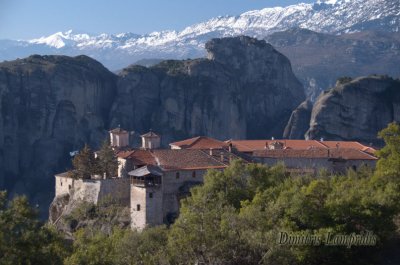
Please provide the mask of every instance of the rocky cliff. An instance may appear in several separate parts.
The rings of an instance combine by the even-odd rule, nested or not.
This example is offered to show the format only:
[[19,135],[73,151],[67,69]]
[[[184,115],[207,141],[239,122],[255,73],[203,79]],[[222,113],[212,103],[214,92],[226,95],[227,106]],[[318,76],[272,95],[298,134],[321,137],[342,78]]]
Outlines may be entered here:
[[330,87],[334,86],[337,79],[344,76],[350,76],[354,77],[375,74],[386,74],[395,77],[400,77],[400,67],[397,66],[400,59],[400,32],[395,32],[391,33],[385,32],[369,31],[338,35],[334,35],[319,33],[304,29],[297,28],[275,33],[266,38],[268,42],[290,59],[295,74],[304,85],[308,97],[313,101],[317,98],[322,91]]
[[110,72],[99,63],[85,56],[72,57],[58,56],[33,56],[23,59],[0,64],[0,180],[5,180],[4,186],[13,193],[25,193],[46,212],[54,193],[54,174],[64,171],[70,164],[69,152],[82,147],[85,142],[95,147],[107,136],[107,130],[119,124],[124,128],[142,133],[151,128],[162,135],[164,143],[195,135],[207,135],[223,139],[281,136],[291,112],[305,98],[302,87],[292,72],[289,60],[264,41],[243,37],[222,39],[214,39],[207,44],[208,59],[177,61],[164,61],[151,68],[133,66],[122,70],[118,76]]
[[260,41],[247,37],[215,39],[207,43],[208,59],[202,59],[179,61],[165,61],[150,68],[135,66],[124,69],[120,74],[118,85],[118,95],[111,113],[111,125],[121,124],[128,129],[143,132],[150,128],[162,134],[164,143],[194,135],[206,135],[220,139],[235,138],[257,138],[262,137],[281,136],[291,112],[305,98],[301,85],[292,72],[289,60],[264,41]]
[[14,193],[24,193],[29,194],[32,202],[39,205],[43,209],[47,208],[54,192],[54,173],[65,170],[69,163],[69,152],[81,147],[85,142],[95,146],[106,136],[104,129],[107,125],[108,117],[116,91],[115,84],[115,76],[95,60],[85,56],[72,57],[58,56],[32,56],[24,59],[0,64],[0,179],[4,179],[4,186]]
[[285,129],[283,134],[283,138],[294,139],[304,139],[305,135],[305,134],[309,128],[309,126],[311,115],[313,105],[312,104],[309,100],[307,100],[303,102],[292,112],[289,121]]
[[[389,123],[393,121],[400,122],[400,79],[396,80],[386,76],[369,76],[354,79],[348,78],[342,78],[337,82],[335,87],[324,92],[317,100],[312,109],[310,121],[308,122],[309,128],[306,134],[306,139],[318,139],[323,138],[327,140],[355,140],[367,143],[380,144],[377,140],[377,133]],[[297,136],[304,133],[304,128],[296,125],[300,122],[304,121],[300,118],[296,118],[301,108],[293,112],[292,119],[287,128],[298,128],[291,131],[291,135]],[[307,112],[303,108],[305,117]]]

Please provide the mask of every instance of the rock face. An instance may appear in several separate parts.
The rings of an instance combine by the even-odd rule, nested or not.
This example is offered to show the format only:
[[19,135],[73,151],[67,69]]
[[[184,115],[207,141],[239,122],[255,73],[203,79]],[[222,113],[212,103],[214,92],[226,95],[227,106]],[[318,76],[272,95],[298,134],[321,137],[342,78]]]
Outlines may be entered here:
[[305,98],[302,86],[292,72],[289,60],[265,42],[247,37],[215,39],[207,44],[209,59],[178,61],[164,61],[153,67],[132,66],[122,70],[118,76],[110,72],[99,63],[85,56],[72,57],[58,56],[32,56],[25,59],[0,64],[0,184],[11,192],[28,194],[33,204],[39,204],[43,212],[47,212],[48,206],[54,196],[54,174],[64,171],[70,166],[69,152],[79,149],[87,142],[95,149],[107,136],[107,130],[119,124],[124,128],[142,133],[152,129],[161,134],[164,144],[194,135],[207,135],[223,139],[281,136],[292,110]]
[[112,125],[122,124],[126,129],[144,132],[150,128],[162,134],[164,143],[189,136],[200,135],[206,135],[220,139],[235,138],[280,137],[292,110],[305,98],[301,85],[292,72],[289,60],[264,41],[260,41],[247,37],[232,38],[215,39],[207,43],[208,59],[202,59],[179,61],[165,61],[153,67],[149,68],[134,66],[124,69],[120,74],[118,85],[118,96],[111,113]]
[[81,147],[85,143],[95,146],[106,136],[104,129],[107,125],[109,112],[115,95],[115,76],[95,60],[85,56],[80,56],[72,58],[63,56],[32,56],[25,59],[0,64],[0,178],[4,179],[4,186],[13,193],[24,193],[29,195],[32,202],[39,205],[43,211],[47,208],[54,193],[54,173],[65,170],[70,162],[69,152]]
[[400,122],[400,80],[395,80],[386,76],[370,76],[368,77],[363,77],[352,80],[348,79],[339,80],[334,88],[324,92],[318,99],[313,107],[309,129],[306,134],[306,139],[318,139],[322,137],[328,140],[355,140],[367,143],[377,143],[377,133],[389,123],[393,121]]
[[396,32],[390,33],[386,32],[368,31],[349,34],[333,35],[319,33],[304,29],[292,29],[282,32],[278,32],[271,35],[266,38],[275,48],[289,58],[292,64],[294,72],[304,86],[308,97],[314,102],[321,92],[326,89],[334,86],[337,79],[344,76],[358,77],[374,74],[385,74],[395,77],[400,77],[400,67],[397,66],[400,59],[400,32]]
[[130,207],[122,206],[113,201],[104,201],[99,205],[97,205],[80,200],[76,200],[66,195],[62,196],[56,197],[51,204],[49,208],[49,221],[56,227],[58,231],[62,231],[68,239],[73,239],[73,233],[79,229],[85,227],[97,228],[98,229],[105,233],[110,234],[115,226],[122,228],[128,228],[130,224]]
[[312,104],[309,100],[307,100],[303,102],[293,111],[288,123],[284,131],[283,138],[294,139],[304,139],[305,135],[305,134],[309,128],[309,124],[313,105]]

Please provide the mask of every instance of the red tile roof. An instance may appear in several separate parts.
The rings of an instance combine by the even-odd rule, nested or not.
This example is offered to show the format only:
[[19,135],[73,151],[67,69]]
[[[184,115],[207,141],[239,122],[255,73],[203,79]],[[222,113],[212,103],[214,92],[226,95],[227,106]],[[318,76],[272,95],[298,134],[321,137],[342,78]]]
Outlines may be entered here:
[[[227,151],[223,150],[222,149],[224,156],[221,162],[220,153],[215,152],[215,156],[210,156],[207,152],[196,149],[164,149],[144,150],[139,149],[135,150],[118,152],[117,156],[121,158],[131,160],[133,164],[137,166],[150,165],[155,165],[159,166],[165,170],[178,170],[224,168],[230,163],[229,159],[226,155]],[[239,158],[232,154],[232,158],[234,159]]]
[[268,149],[256,151],[253,152],[253,156],[257,157],[270,158],[308,158],[312,159],[325,158],[330,158],[352,160],[377,160],[377,158],[373,156],[362,151],[350,148],[312,148],[308,149],[297,149],[284,149],[268,150]]
[[307,149],[311,147],[316,148],[327,148],[318,141],[314,140],[229,140],[228,143],[232,143],[233,147],[240,152],[252,152],[258,150],[263,150],[267,146],[275,142],[283,143],[284,148],[291,149]]
[[350,148],[363,151],[372,154],[374,154],[376,150],[374,148],[366,146],[358,142],[352,141],[322,141],[321,143],[327,147],[330,148]]
[[152,154],[155,158],[159,166],[166,170],[173,170],[196,169],[202,169],[223,168],[227,167],[227,164],[212,157],[205,152],[201,150],[191,149],[169,149],[165,150],[151,150]]
[[302,150],[312,148],[326,148],[324,149],[333,148],[348,148],[362,151],[373,155],[376,150],[374,148],[363,145],[361,143],[353,141],[328,141],[306,140],[230,140],[226,143],[232,143],[233,147],[240,152],[252,152],[258,150],[264,150],[266,146],[267,146],[274,142],[282,143],[285,149],[289,149]]
[[126,157],[127,157],[134,151],[130,150],[126,151],[121,151],[117,150],[116,152],[116,156],[120,158],[126,159]]
[[217,140],[215,139],[203,136],[198,136],[200,137],[196,137],[176,142],[170,144],[171,147],[174,146],[178,147],[182,149],[221,149],[229,146],[228,145],[228,144],[222,141]]
[[152,154],[149,150],[145,150],[137,149],[138,150],[125,151],[117,153],[117,156],[124,159],[128,159],[132,161],[133,164],[138,166],[145,165],[155,165],[157,164],[155,159]]

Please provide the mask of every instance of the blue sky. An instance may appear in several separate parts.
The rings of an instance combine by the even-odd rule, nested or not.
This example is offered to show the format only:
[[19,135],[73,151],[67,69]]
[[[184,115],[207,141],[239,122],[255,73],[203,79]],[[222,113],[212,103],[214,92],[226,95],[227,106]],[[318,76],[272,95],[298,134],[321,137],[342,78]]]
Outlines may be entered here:
[[200,22],[219,15],[237,15],[246,11],[276,6],[285,6],[302,2],[315,2],[307,0],[303,1],[294,0],[167,0],[49,0],[0,0],[0,39],[27,39],[52,34],[59,31],[73,30],[95,34],[102,33],[119,33],[123,32],[142,33],[148,33],[154,31],[173,29],[180,30],[189,25]]

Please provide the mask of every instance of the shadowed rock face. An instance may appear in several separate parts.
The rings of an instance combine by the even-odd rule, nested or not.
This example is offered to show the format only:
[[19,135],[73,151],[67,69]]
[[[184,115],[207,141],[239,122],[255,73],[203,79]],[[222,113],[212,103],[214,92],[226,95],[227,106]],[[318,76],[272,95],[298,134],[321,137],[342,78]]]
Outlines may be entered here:
[[304,139],[305,135],[305,134],[309,128],[309,124],[311,116],[312,107],[313,107],[312,103],[308,100],[303,102],[293,111],[288,123],[284,131],[283,138],[294,139]]
[[32,56],[25,59],[0,64],[0,179],[4,180],[4,186],[14,193],[29,193],[32,202],[40,205],[43,209],[47,208],[54,190],[54,173],[64,170],[70,164],[69,152],[81,147],[85,142],[95,147],[106,136],[104,129],[108,121],[108,116],[115,94],[115,77],[97,61],[85,56],[72,57],[56,56]]
[[124,69],[120,74],[118,85],[118,96],[111,114],[113,125],[122,124],[127,128],[141,132],[150,128],[162,134],[164,143],[194,135],[206,135],[220,139],[235,138],[256,138],[276,136],[280,137],[293,109],[305,98],[301,85],[292,72],[290,63],[287,58],[278,52],[270,44],[247,37],[215,39],[207,43],[208,59],[203,59],[180,61],[165,61],[153,67],[149,68],[134,66]]
[[388,123],[395,121],[400,122],[400,81],[384,76],[370,76],[355,79],[351,81],[337,82],[335,87],[325,92],[319,97],[314,106],[312,112],[309,131],[307,131],[306,138],[311,139],[318,139],[322,137],[328,140],[357,140],[366,143],[377,143],[377,133],[382,129],[386,127]]
[[0,189],[4,186],[13,193],[25,193],[46,212],[54,193],[54,174],[66,170],[70,164],[69,152],[80,148],[87,142],[95,149],[107,135],[107,130],[119,124],[124,128],[142,133],[151,128],[161,134],[164,144],[176,140],[195,135],[207,135],[221,139],[236,138],[261,138],[281,135],[292,110],[305,98],[302,86],[293,74],[288,59],[264,42],[244,37],[211,40],[208,44],[209,59],[178,61],[165,61],[151,68],[132,66],[122,70],[117,77],[99,63],[85,56],[72,57],[58,56],[32,56],[25,59],[0,64]]

